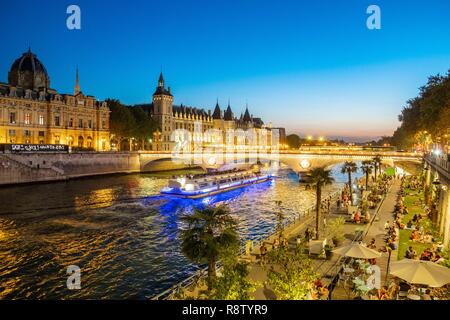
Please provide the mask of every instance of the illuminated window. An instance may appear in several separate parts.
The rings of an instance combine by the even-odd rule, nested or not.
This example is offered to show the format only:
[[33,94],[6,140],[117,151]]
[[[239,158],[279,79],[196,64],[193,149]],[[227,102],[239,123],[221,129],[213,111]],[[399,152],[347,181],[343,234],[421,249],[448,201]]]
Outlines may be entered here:
[[31,125],[31,114],[29,113],[25,113],[25,118],[24,120],[25,124],[29,125],[30,123]]
[[16,114],[15,112],[11,112],[9,115],[9,120],[10,124],[15,124],[16,122]]
[[43,115],[39,115],[39,125],[44,125],[44,116]]

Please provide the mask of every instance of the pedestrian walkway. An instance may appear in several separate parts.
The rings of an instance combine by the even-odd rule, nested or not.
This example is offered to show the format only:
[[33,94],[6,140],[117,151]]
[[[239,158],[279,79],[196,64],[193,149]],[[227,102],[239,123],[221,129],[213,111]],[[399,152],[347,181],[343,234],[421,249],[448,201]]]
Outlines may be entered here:
[[[375,239],[376,251],[386,246],[384,239],[387,231],[384,228],[386,221],[392,222],[393,220],[394,211],[397,199],[397,195],[400,189],[401,181],[396,179],[394,181],[382,203],[378,208],[376,213],[370,225],[368,225],[363,238],[363,242],[368,243],[373,239]],[[381,286],[385,283],[387,278],[387,274],[389,255],[388,253],[382,253],[381,257],[377,259],[377,264],[380,268],[381,274]],[[343,288],[345,287],[341,284],[335,288],[332,296],[334,300],[343,300],[352,298],[348,288]],[[391,253],[390,264],[397,259],[397,250],[393,250]],[[346,232],[351,232],[351,227],[356,228],[353,226],[346,226]]]

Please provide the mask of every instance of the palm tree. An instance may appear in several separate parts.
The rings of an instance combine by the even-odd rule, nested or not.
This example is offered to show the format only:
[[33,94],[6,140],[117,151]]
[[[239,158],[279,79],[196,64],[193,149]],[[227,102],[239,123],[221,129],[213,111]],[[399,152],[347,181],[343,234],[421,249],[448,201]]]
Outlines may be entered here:
[[368,190],[369,175],[372,173],[372,168],[373,166],[372,161],[368,160],[363,160],[362,163],[361,168],[363,173],[365,174],[366,178],[366,190]]
[[316,239],[319,239],[319,235],[320,213],[321,199],[322,187],[331,183],[335,180],[331,176],[331,171],[327,170],[323,167],[318,167],[320,168],[315,168],[310,170],[308,174],[309,174],[310,178],[310,184],[316,187]]
[[381,155],[376,155],[376,156],[372,158],[372,162],[374,167],[375,179],[376,182],[377,180],[377,170],[379,169],[382,162],[382,160],[380,156]]
[[202,210],[195,210],[192,215],[185,215],[180,219],[188,224],[188,228],[181,232],[181,240],[182,238],[181,248],[184,255],[190,260],[195,263],[201,264],[208,263],[208,289],[210,290],[213,282],[216,276],[216,263],[219,256],[229,248],[235,246],[239,245],[239,238],[237,232],[237,223],[231,215],[228,206],[222,205],[216,207],[212,206],[206,208]]
[[352,173],[357,171],[357,166],[355,162],[351,161],[346,161],[342,167],[341,170],[341,172],[345,174],[346,172],[348,175],[348,182],[350,197],[351,204],[353,205],[353,197],[352,178]]

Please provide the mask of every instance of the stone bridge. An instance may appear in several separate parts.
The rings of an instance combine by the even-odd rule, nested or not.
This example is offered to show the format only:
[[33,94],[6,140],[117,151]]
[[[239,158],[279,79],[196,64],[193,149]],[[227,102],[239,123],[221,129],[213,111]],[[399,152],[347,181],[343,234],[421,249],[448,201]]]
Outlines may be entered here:
[[420,162],[423,155],[416,153],[394,152],[346,151],[318,151],[314,152],[296,151],[282,151],[277,153],[251,152],[215,153],[210,152],[202,153],[186,153],[174,154],[170,152],[139,152],[139,159],[141,171],[151,171],[173,169],[192,166],[207,168],[208,167],[233,167],[246,166],[259,163],[275,163],[286,166],[297,172],[304,172],[316,167],[330,167],[336,164],[346,161],[355,161],[370,160],[376,155],[380,156],[383,162],[388,165],[393,165],[395,161],[409,161]]

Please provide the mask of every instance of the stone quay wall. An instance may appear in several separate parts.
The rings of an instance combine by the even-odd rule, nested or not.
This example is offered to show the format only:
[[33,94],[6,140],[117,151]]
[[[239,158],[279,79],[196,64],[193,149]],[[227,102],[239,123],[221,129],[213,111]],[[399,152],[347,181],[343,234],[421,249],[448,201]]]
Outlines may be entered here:
[[9,185],[25,183],[66,180],[81,177],[121,173],[148,172],[172,170],[185,168],[186,166],[175,165],[170,160],[162,161],[146,162],[145,165],[141,165],[141,158],[139,152],[87,152],[85,153],[23,153],[19,154],[11,153],[0,153],[0,185]]

